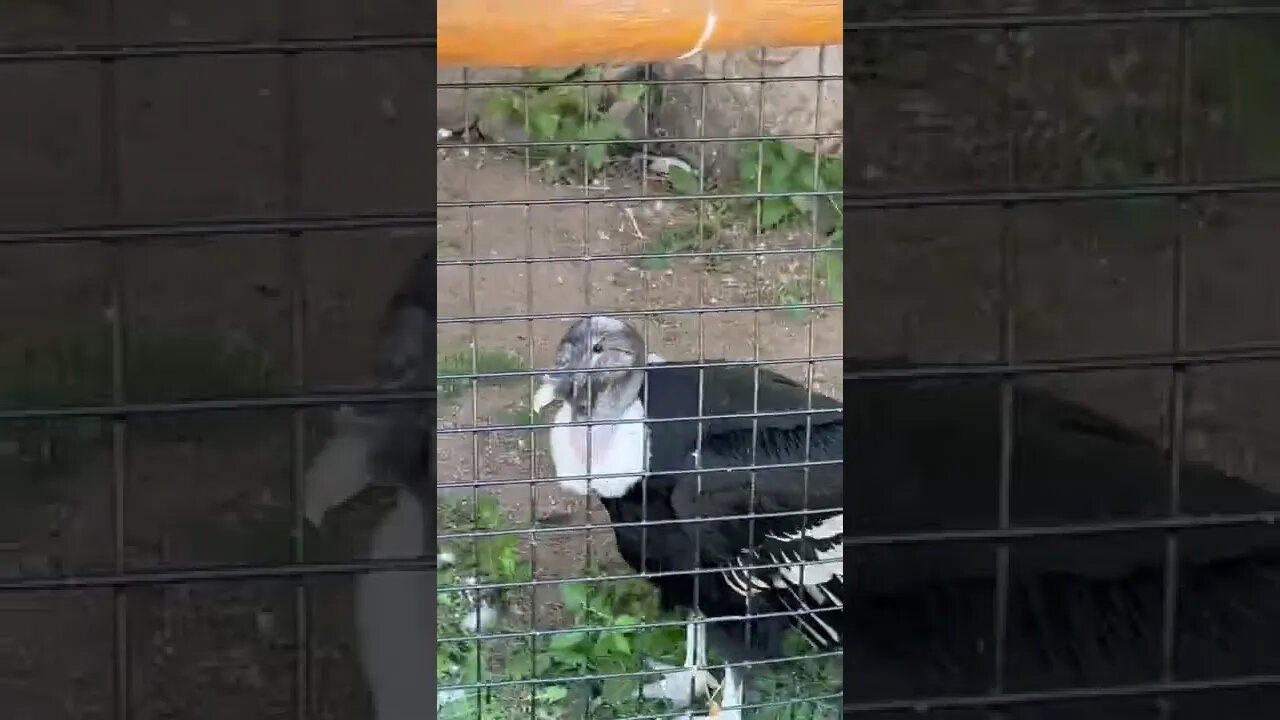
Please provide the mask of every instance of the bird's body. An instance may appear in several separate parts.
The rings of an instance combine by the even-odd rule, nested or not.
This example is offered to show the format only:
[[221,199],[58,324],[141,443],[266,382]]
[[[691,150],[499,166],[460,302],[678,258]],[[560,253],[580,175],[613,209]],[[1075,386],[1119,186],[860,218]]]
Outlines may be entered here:
[[[333,415],[335,432],[312,462],[306,477],[306,515],[317,526],[331,509],[342,505],[371,485],[407,488],[422,506],[430,508],[435,488],[428,488],[428,479],[435,460],[434,433],[435,399],[363,404],[340,407]],[[381,317],[377,333],[372,381],[378,390],[406,392],[426,391],[436,386],[435,367],[429,352],[435,340],[435,252],[429,251],[420,256],[399,283]]]
[[[618,550],[626,562],[656,586],[665,607],[704,617],[707,632],[730,663],[780,656],[782,633],[790,624],[822,650],[840,646],[843,602],[843,434],[839,403],[767,369],[744,366],[701,366],[667,362],[645,353],[634,330],[612,318],[594,318],[571,327],[558,355],[559,368],[617,368],[602,379],[591,377],[599,373],[563,374],[548,381],[534,405],[540,407],[555,393],[564,401],[551,432],[551,450],[557,474],[566,488],[599,496],[614,524]],[[691,654],[685,666],[692,670],[706,663]],[[567,424],[593,422],[592,430]]]
[[[807,609],[830,621],[846,656],[845,704],[906,703],[860,716],[889,718],[919,711],[923,698],[1130,687],[1162,682],[1225,681],[1245,675],[1280,676],[1280,526],[1221,522],[1173,534],[1157,526],[1144,531],[1088,533],[1089,525],[1169,518],[1175,504],[1183,516],[1222,516],[1280,510],[1280,495],[1198,462],[1185,461],[1174,471],[1170,453],[1145,434],[1052,393],[1020,388],[1011,392],[1012,444],[1002,443],[1002,417],[1007,399],[998,381],[881,381],[848,383],[842,403],[814,395],[812,408],[839,408],[829,421],[814,413],[808,439],[810,509],[825,508],[805,527],[812,540],[830,530],[843,565],[843,542],[850,542],[847,598],[843,566],[828,587],[837,602],[821,608],[816,590]],[[647,466],[634,461],[615,477],[590,482],[615,521],[619,551],[634,568],[649,575],[670,607],[698,607],[708,618],[743,614],[732,567],[743,552],[768,555],[767,536],[788,537],[797,529],[767,528],[744,540],[741,523],[750,499],[759,514],[798,511],[796,469],[759,470],[751,496],[748,471],[697,473],[720,466],[751,466],[751,419],[705,420],[695,468],[688,423],[663,423],[663,418],[696,416],[705,415],[752,412],[754,397],[707,369],[701,392],[696,387],[697,370],[673,364],[647,370],[642,383],[620,373],[605,383],[575,377],[575,392],[560,388],[577,406],[559,419],[582,417],[582,387],[628,399],[618,407],[645,420]],[[1228,685],[1204,696],[1175,695],[1167,700],[1177,718],[1271,719],[1280,705],[1280,688],[1233,688]],[[1153,699],[1119,695],[1098,702],[1016,703],[999,709],[999,717],[1021,720],[1159,717]],[[756,465],[805,459],[794,418],[758,417]],[[1067,532],[1000,543],[982,539],[858,544],[858,537],[982,531],[999,528],[1004,520],[1012,528],[1065,528]],[[805,410],[811,392],[763,372],[758,411]],[[963,704],[930,717],[987,720],[994,708]],[[787,610],[788,593],[767,591],[755,597],[757,613]],[[759,622],[748,652],[769,649],[779,625]],[[690,578],[666,575],[697,566],[719,568],[701,577],[712,585],[692,593]],[[691,535],[699,515],[722,516],[733,529]],[[897,359],[860,362],[869,367],[907,368]],[[797,625],[821,647],[823,627]],[[757,488],[779,482],[789,491],[760,495]],[[1165,574],[1171,546],[1178,557],[1175,576]],[[1167,581],[1172,577],[1178,596],[1166,602]],[[577,362],[560,363],[562,369],[602,364]]]
[[[341,407],[335,414],[335,432],[312,463],[307,474],[307,516],[318,525],[326,513],[372,485],[410,490],[423,507],[431,507],[436,489],[427,485],[435,460],[434,429],[436,399],[357,404]],[[383,313],[376,338],[373,383],[380,392],[421,392],[436,387],[435,367],[429,352],[435,340],[435,255],[433,251],[421,255],[400,282]]]
[[[375,382],[379,389],[389,391],[423,391],[436,387],[435,365],[429,353],[435,342],[436,324],[435,302],[436,262],[435,252],[429,251],[418,258],[393,295],[384,314],[378,335],[375,359]],[[436,459],[434,433],[436,403],[433,399],[423,401],[362,405],[355,410],[365,421],[370,434],[369,453],[371,474],[376,482],[405,487],[415,494],[424,507],[431,507],[436,489],[427,485]]]
[[[988,693],[995,689],[998,549],[991,541],[856,546],[856,537],[990,529],[1000,526],[1002,394],[998,382],[895,382],[848,383],[844,402],[852,477],[846,498],[852,531],[848,568],[856,591],[847,608],[846,661],[858,668],[844,687],[846,703]],[[1049,536],[1010,544],[1002,691],[1018,692],[1155,683],[1163,678],[1166,533],[1157,529],[1142,532]],[[1169,454],[1151,439],[1087,408],[1041,391],[1019,390],[1013,394],[1013,440],[1008,461],[1008,522],[1012,527],[1071,527],[1170,517],[1172,464]],[[1177,598],[1170,659],[1175,681],[1280,672],[1280,528],[1257,524],[1189,529],[1178,534]],[[1179,506],[1184,515],[1233,515],[1280,509],[1280,496],[1202,463],[1184,462],[1178,472]],[[1273,690],[1234,693],[1211,701],[1175,697],[1180,717],[1273,718],[1280,694]],[[1102,705],[1022,706],[1008,709],[1010,718],[1157,717],[1150,699],[1113,699]],[[949,718],[987,717],[973,709],[940,714]]]
[[[650,575],[668,609],[694,610],[709,618],[762,614],[767,617],[751,622],[717,622],[709,628],[722,648],[748,637],[752,640],[739,648],[750,656],[776,657],[782,629],[791,622],[822,649],[838,645],[843,584],[841,550],[842,478],[838,462],[842,453],[843,432],[839,412],[806,413],[807,390],[780,375],[762,370],[760,412],[794,412],[757,418],[741,416],[703,420],[700,442],[698,421],[665,421],[682,418],[731,414],[734,401],[750,395],[754,380],[751,368],[715,367],[702,369],[702,411],[699,407],[699,368],[670,363],[648,371],[644,407],[650,443],[647,483],[633,483],[622,496],[600,498],[614,524],[618,550],[632,568]],[[801,533],[814,528],[831,529],[802,549]],[[729,468],[779,466],[772,469],[719,471]],[[831,409],[833,402],[817,395],[816,404]]]
[[[371,558],[393,559],[420,556],[435,539],[435,489],[429,485],[435,460],[434,433],[435,400],[353,405],[335,413],[335,433],[315,457],[306,474],[306,516],[318,527],[333,509],[360,495],[370,484],[397,488],[394,503],[373,531],[366,554]],[[374,715],[378,720],[426,716],[434,689],[421,682],[421,669],[435,663],[433,621],[420,609],[430,607],[436,593],[434,581],[421,572],[366,573],[354,578],[354,623],[359,657],[369,687]],[[435,341],[435,252],[423,253],[402,280],[388,304],[379,327],[373,381],[381,391],[425,391],[435,386],[434,364],[428,352]]]

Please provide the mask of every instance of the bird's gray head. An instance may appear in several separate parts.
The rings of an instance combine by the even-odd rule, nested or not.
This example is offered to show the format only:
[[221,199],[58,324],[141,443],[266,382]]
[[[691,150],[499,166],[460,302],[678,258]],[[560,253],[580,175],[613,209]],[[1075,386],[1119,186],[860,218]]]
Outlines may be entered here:
[[[618,319],[605,316],[594,316],[577,321],[567,330],[557,349],[555,371],[547,375],[534,397],[533,408],[536,413],[557,399],[571,407],[576,418],[616,417],[638,396],[643,378],[643,368],[647,358],[642,337],[631,325]],[[581,372],[587,369],[599,370],[595,372]]]

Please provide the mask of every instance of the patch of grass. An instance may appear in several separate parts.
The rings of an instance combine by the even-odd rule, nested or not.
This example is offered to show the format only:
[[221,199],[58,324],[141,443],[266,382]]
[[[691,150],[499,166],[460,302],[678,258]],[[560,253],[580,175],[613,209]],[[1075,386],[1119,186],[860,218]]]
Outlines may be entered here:
[[[1223,137],[1241,158],[1234,170],[1274,175],[1280,168],[1280,134],[1275,132],[1275,119],[1280,111],[1280,43],[1274,27],[1228,21],[1215,21],[1196,25],[1192,34],[1191,89],[1196,96],[1191,101],[1191,114],[1205,108],[1222,117],[1222,126],[1211,133]],[[1170,146],[1176,142],[1177,113],[1171,108],[1158,117],[1162,125],[1154,128],[1134,124],[1132,111],[1116,111],[1100,134],[1106,142],[1081,157],[1086,183],[1106,185],[1122,185],[1175,180],[1170,171],[1158,167],[1154,177],[1150,167],[1152,151],[1150,135],[1164,133]],[[1141,236],[1150,236],[1159,219],[1170,212],[1172,202],[1165,198],[1122,198],[1109,203],[1117,210],[1120,220]],[[1198,153],[1199,138],[1192,137],[1193,155]],[[1120,92],[1119,87],[1107,91]]]
[[[516,353],[505,350],[493,350],[478,348],[473,351],[470,349],[448,352],[437,351],[436,362],[438,380],[437,391],[441,400],[446,402],[455,400],[471,390],[472,379],[447,378],[446,376],[476,373],[488,373],[511,372],[527,369],[524,362]],[[480,382],[494,384],[515,382],[524,378],[515,377],[480,378]]]
[[[291,510],[285,506],[237,505],[183,519],[175,529],[182,541],[189,544],[200,552],[202,562],[217,564],[257,563],[276,564],[292,562],[293,518]],[[313,562],[340,561],[344,558],[336,539],[306,522],[303,527],[305,539],[306,560]]]
[[257,393],[280,387],[284,379],[268,352],[242,335],[213,335],[190,333],[140,335],[131,345],[128,390],[130,397],[147,401],[168,398],[196,398]]
[[1196,35],[1197,54],[1204,58],[1196,63],[1199,86],[1207,89],[1228,111],[1228,121],[1234,134],[1242,140],[1253,170],[1257,172],[1275,172],[1280,166],[1280,134],[1276,133],[1276,115],[1280,110],[1280,45],[1274,24],[1253,25],[1218,21],[1198,28]]
[[528,397],[523,396],[510,406],[506,408],[499,421],[502,425],[534,425],[537,421],[537,416],[533,412]]
[[[276,386],[280,377],[268,352],[245,338],[214,332],[172,331],[140,334],[126,339],[126,395],[133,403],[258,394]],[[110,339],[104,328],[78,330],[57,338],[36,340],[24,338],[0,340],[0,408],[49,408],[110,403],[111,398],[112,358]],[[83,447],[103,440],[110,424],[101,418],[88,417],[56,421],[36,420],[0,424],[0,440],[9,450],[9,455],[38,477],[54,476],[72,466]],[[162,424],[142,422],[135,427],[154,429]]]
[[[437,680],[444,694],[438,718],[501,720],[535,718],[593,717],[603,720],[668,713],[673,709],[666,703],[640,697],[640,687],[658,678],[645,662],[650,659],[678,666],[684,659],[684,634],[682,626],[642,627],[655,622],[680,620],[660,612],[654,590],[642,580],[611,581],[602,578],[599,582],[563,584],[559,590],[570,620],[568,631],[548,636],[481,641],[461,640],[441,643],[438,649]],[[455,564],[440,571],[440,589],[458,587],[468,575],[483,583],[521,582],[530,576],[521,560],[517,535],[500,535],[440,547],[454,555]],[[753,672],[753,681],[762,693],[761,703],[838,693],[841,675],[821,659],[786,664],[785,669]],[[500,507],[493,497],[482,497],[477,504],[469,499],[439,505],[441,527],[492,530],[506,527]],[[744,712],[748,718],[813,720],[837,717],[837,701],[808,701],[767,707]],[[460,592],[441,592],[439,598],[441,637],[460,637],[469,606]],[[450,691],[448,687],[490,681],[532,681],[528,684],[501,686],[482,693]],[[524,632],[528,625],[500,618],[486,633]],[[799,636],[788,638],[790,657],[802,657],[808,652]],[[582,676],[638,674],[605,679],[589,688]],[[712,654],[711,663],[723,662]]]
[[[480,114],[487,124],[496,127],[520,126],[531,141],[552,142],[593,141],[590,145],[569,144],[531,148],[530,156],[540,161],[549,182],[579,177],[584,168],[591,175],[598,173],[610,159],[615,142],[629,139],[631,134],[625,124],[608,116],[605,106],[610,92],[602,85],[551,85],[545,84],[567,80],[580,70],[575,68],[569,71],[538,70],[533,72],[533,85],[525,92],[519,89],[502,89],[490,95]],[[636,83],[622,86],[615,91],[620,100],[639,103],[647,91],[646,86]],[[601,66],[590,66],[581,69],[581,79],[589,81],[601,80],[603,73]]]
[[[456,560],[453,569],[457,571],[478,573],[482,577],[504,578],[510,582],[529,580],[527,569],[519,564],[519,539],[517,535],[502,535],[478,537],[467,543],[454,543],[450,550],[454,553]],[[471,529],[478,531],[492,531],[508,527],[497,498],[486,495],[479,495],[473,498],[463,498],[444,505],[444,515],[440,520],[441,527],[452,528],[456,531]]]
[[828,248],[830,252],[823,253],[821,260],[830,293],[833,301],[838,302],[843,302],[843,225],[828,236]]
[[[771,197],[741,201],[707,201],[701,224],[693,221],[676,225],[644,249],[647,254],[657,255],[705,248],[705,242],[714,240],[734,222],[745,222],[764,231],[810,226],[817,214],[819,227],[829,227],[824,244],[832,252],[821,252],[817,260],[818,279],[826,282],[833,300],[843,300],[843,274],[842,270],[843,220],[840,196],[798,195],[794,193],[838,191],[843,187],[843,159],[835,156],[818,157],[779,139],[743,144],[739,157],[739,191],[743,193],[763,193]],[[668,177],[673,189],[679,194],[692,196],[700,193],[699,180],[694,174],[677,167],[671,169]],[[642,266],[651,269],[666,268],[666,258],[656,257],[649,262],[642,261]],[[808,292],[798,296],[794,304],[805,304]]]
[[739,179],[744,191],[783,195],[750,202],[757,223],[765,229],[799,225],[812,219],[815,213],[832,212],[838,214],[843,210],[839,196],[794,195],[790,193],[837,191],[842,190],[843,174],[843,162],[841,157],[827,156],[817,158],[815,153],[806,152],[787,142],[775,139],[745,145],[741,150],[739,160]]
[[[763,697],[762,702],[774,702],[789,698],[816,698],[839,693],[842,686],[843,670],[839,661],[832,658],[804,658],[813,652],[808,644],[799,634],[791,633],[784,638],[784,653],[787,658],[801,658],[784,666],[788,670],[756,673],[753,678]],[[838,698],[815,700],[801,700],[797,702],[773,705],[757,709],[751,716],[757,720],[830,720],[840,716],[840,702]]]
[[[167,332],[142,334],[127,340],[126,359],[126,392],[130,399],[143,402],[259,392],[278,383],[278,373],[268,353],[244,338],[212,333]],[[0,407],[50,407],[103,402],[111,396],[112,357],[109,337],[105,331],[80,333],[37,343],[19,340],[0,341]]]
[[810,302],[809,283],[799,279],[791,279],[782,283],[777,290],[777,304],[788,306],[786,310],[789,315],[797,320],[803,320],[810,310],[804,306]]
[[[724,245],[723,231],[730,227],[734,219],[726,203],[706,201],[700,210],[701,222],[696,218],[664,229],[658,237],[644,246],[639,266],[648,270],[662,270],[671,266],[671,258],[665,256],[669,254],[703,251]],[[715,256],[702,257],[705,267],[714,270],[718,265]]]

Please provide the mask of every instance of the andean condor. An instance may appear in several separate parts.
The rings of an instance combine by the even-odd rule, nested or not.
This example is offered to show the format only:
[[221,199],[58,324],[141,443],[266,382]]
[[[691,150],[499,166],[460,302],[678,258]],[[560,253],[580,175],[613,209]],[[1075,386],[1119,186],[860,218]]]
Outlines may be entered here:
[[[567,331],[557,350],[556,368],[533,398],[536,412],[555,400],[563,401],[554,423],[591,422],[589,438],[585,424],[553,427],[550,443],[556,473],[567,490],[598,495],[614,523],[619,552],[632,568],[647,575],[667,608],[691,612],[685,668],[663,681],[705,691],[714,681],[704,669],[707,634],[732,664],[779,656],[782,633],[789,625],[798,628],[817,648],[828,649],[841,645],[844,600],[842,455],[843,424],[838,403],[778,374],[760,369],[758,383],[752,367],[705,367],[664,361],[646,352],[642,338],[632,326],[614,318],[597,316],[578,321]],[[726,667],[722,704],[726,708],[742,705],[739,682]],[[662,421],[719,415],[704,420]],[[713,622],[693,622],[697,613]]]
[[[555,368],[534,398],[537,409],[560,399],[555,424],[594,420],[587,469],[587,432],[573,424],[551,429],[555,471],[567,488],[598,495],[615,523],[659,522],[616,528],[619,551],[637,572],[649,573],[666,604],[716,617],[742,617],[744,593],[754,612],[813,611],[751,623],[751,642],[743,643],[741,622],[709,626],[730,662],[776,652],[778,632],[789,621],[822,647],[840,645],[845,655],[844,701],[865,710],[856,717],[1036,720],[1091,718],[1275,718],[1280,701],[1280,548],[1278,524],[1227,522],[1224,518],[1280,509],[1280,494],[1185,458],[1175,472],[1169,451],[1144,434],[1057,394],[1019,386],[1006,398],[997,379],[848,382],[842,404],[772,373],[750,367],[704,367],[699,403],[699,369],[648,355],[637,332],[619,319],[596,317],[574,323],[559,346]],[[1074,533],[1010,540],[1006,556],[994,540],[859,544],[858,537],[980,531],[999,527],[1002,513],[1011,528],[1066,526]],[[758,417],[755,465],[816,461],[806,471],[789,467],[758,471],[753,493],[748,471],[702,473],[700,490],[696,470],[752,465],[751,418],[703,420],[700,446],[697,423],[660,420],[753,411],[765,413],[819,409],[837,412]],[[1224,521],[1192,529],[1078,532],[1090,524],[1169,518],[1175,502],[1180,516],[1216,516]],[[691,622],[688,670],[705,687],[701,638]],[[1009,703],[962,700],[933,709],[925,698],[979,698],[1012,692]],[[695,597],[690,577],[662,573],[710,566],[718,571],[701,577]],[[753,507],[760,513],[820,512],[759,518],[753,534],[742,517]],[[1003,412],[1008,399],[1013,443],[1001,441]],[[855,545],[846,565],[854,592],[845,597],[844,544]],[[701,515],[729,519],[701,524],[663,522]],[[1154,702],[1149,688],[1163,681],[1175,688]],[[905,360],[864,361],[867,367],[909,367]],[[1044,692],[1061,692],[1054,703],[1031,702]],[[739,569],[752,563],[776,566],[751,574]],[[1176,550],[1175,573],[1166,573],[1166,554]],[[1244,675],[1264,679],[1256,688],[1237,680]],[[1110,689],[1092,701],[1081,689]],[[787,563],[806,567],[803,583]],[[1210,686],[1204,694],[1189,693],[1197,682]]]
[[[372,532],[366,554],[370,559],[402,559],[420,556],[435,534],[435,490],[430,484],[435,456],[434,430],[435,400],[353,405],[336,412],[335,432],[315,457],[306,474],[306,515],[318,527],[332,509],[343,505],[371,485],[398,487],[393,503]],[[431,704],[440,700],[431,684],[421,679],[435,662],[435,620],[427,610],[436,596],[435,579],[423,572],[384,571],[360,574],[353,578],[354,622],[357,652],[370,692],[375,719],[382,720],[429,716]],[[425,391],[436,386],[431,353],[436,332],[435,292],[436,254],[430,250],[419,257],[400,282],[383,313],[378,329],[373,381],[380,390]]]
[[[307,472],[306,516],[318,526],[328,511],[345,503],[369,485],[397,487],[409,491],[422,507],[432,507],[436,490],[428,485],[435,459],[435,400],[406,402],[384,402],[341,407],[334,415],[335,432],[313,460]],[[386,305],[378,326],[374,359],[373,382],[380,391],[425,392],[436,386],[431,352],[436,332],[435,291],[436,259],[434,251],[422,254],[407,271]]]
[[[1176,469],[1166,444],[1056,393],[1019,385],[1006,397],[998,379],[848,381],[844,397],[849,456],[845,501],[850,522],[848,569],[855,591],[847,610],[845,703],[855,704],[1004,693],[1027,698],[1057,691],[1057,702],[1011,702],[996,708],[970,703],[929,717],[1034,720],[1159,718],[1273,719],[1280,708],[1280,684],[1247,688],[1242,676],[1280,676],[1280,527],[1262,522],[1228,522],[1280,510],[1280,494],[1184,456]],[[1067,530],[1075,534],[1045,534],[1010,541],[1002,585],[999,543],[987,540],[858,545],[859,537],[982,531],[1001,525],[1002,474],[1007,482],[1003,512],[1010,528]],[[1220,521],[1174,531],[1157,527],[1169,517]],[[1140,691],[1167,681],[1180,689],[1157,698]],[[1002,411],[1007,404],[1012,443],[1002,444]],[[1121,532],[1124,522],[1149,521],[1149,529]],[[887,709],[855,717],[904,717]],[[1118,531],[1090,534],[1083,529],[1108,524]],[[1208,692],[1189,692],[1197,683],[1218,684]],[[1177,555],[1172,574],[1165,574],[1170,549]],[[1087,700],[1087,689],[1107,689],[1103,697]]]

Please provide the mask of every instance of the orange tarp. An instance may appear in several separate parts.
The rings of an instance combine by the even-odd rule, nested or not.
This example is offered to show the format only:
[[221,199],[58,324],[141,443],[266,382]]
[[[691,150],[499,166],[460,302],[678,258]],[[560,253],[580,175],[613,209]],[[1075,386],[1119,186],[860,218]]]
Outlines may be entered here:
[[841,43],[842,5],[832,0],[437,0],[437,59],[440,66],[477,67],[553,67],[602,62],[654,62],[695,55],[698,51],[824,45]]

